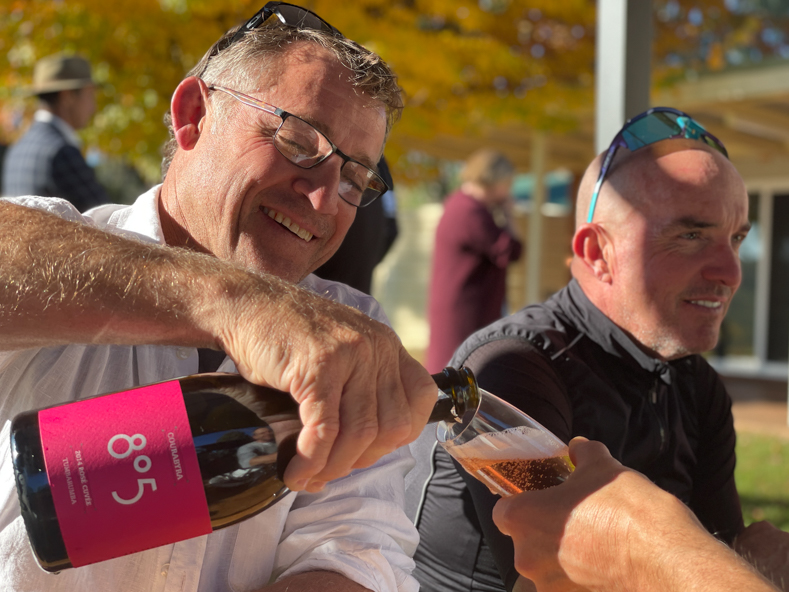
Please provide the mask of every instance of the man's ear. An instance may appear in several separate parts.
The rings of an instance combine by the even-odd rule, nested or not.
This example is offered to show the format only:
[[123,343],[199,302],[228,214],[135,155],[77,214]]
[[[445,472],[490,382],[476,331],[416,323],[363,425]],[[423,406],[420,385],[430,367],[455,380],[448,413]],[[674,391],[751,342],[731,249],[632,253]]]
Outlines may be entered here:
[[206,113],[206,100],[208,91],[206,85],[200,78],[190,77],[183,80],[176,89],[172,97],[171,108],[172,124],[176,141],[181,149],[190,150],[195,146],[200,136],[203,126],[203,119]]
[[580,226],[573,237],[572,246],[575,257],[586,268],[588,273],[595,276],[598,280],[608,283],[612,281],[609,257],[612,246],[608,236],[604,229],[596,223],[587,223]]

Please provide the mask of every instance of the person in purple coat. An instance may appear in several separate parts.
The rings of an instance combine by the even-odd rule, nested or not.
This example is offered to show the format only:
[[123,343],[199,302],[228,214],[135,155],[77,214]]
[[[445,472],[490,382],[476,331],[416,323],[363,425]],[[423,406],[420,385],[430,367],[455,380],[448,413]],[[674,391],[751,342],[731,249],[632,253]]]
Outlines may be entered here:
[[431,372],[438,372],[448,363],[455,350],[467,336],[501,317],[506,293],[506,272],[508,264],[519,259],[523,249],[513,230],[511,213],[513,201],[511,190],[515,169],[511,161],[504,155],[491,149],[481,149],[469,157],[461,174],[462,186],[445,200],[444,211],[436,232],[429,296],[428,314],[430,337],[426,359],[426,368]]

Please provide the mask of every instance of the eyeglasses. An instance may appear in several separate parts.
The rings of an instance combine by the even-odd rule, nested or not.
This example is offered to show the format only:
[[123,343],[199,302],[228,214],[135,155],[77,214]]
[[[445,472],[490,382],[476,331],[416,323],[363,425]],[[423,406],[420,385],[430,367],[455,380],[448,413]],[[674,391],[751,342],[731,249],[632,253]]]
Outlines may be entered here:
[[337,154],[343,161],[338,192],[340,197],[346,202],[355,207],[364,207],[370,204],[389,189],[387,183],[374,170],[342,153],[323,133],[301,118],[265,102],[231,89],[212,84],[208,89],[224,92],[244,104],[280,117],[282,121],[271,139],[277,150],[292,163],[303,169],[310,169],[325,161],[333,154]]
[[663,140],[677,138],[682,138],[698,140],[713,148],[728,158],[728,153],[722,142],[708,132],[703,126],[681,111],[666,107],[655,107],[628,120],[614,138],[606,153],[591,199],[586,223],[591,223],[595,209],[600,189],[617,151],[621,147],[626,147],[630,152]]
[[216,44],[207,58],[198,78],[202,78],[211,58],[234,44],[248,32],[259,27],[273,16],[277,17],[282,24],[290,27],[322,31],[340,38],[344,37],[341,32],[315,13],[302,7],[284,2],[271,1],[266,4],[242,26],[236,32],[229,41]]

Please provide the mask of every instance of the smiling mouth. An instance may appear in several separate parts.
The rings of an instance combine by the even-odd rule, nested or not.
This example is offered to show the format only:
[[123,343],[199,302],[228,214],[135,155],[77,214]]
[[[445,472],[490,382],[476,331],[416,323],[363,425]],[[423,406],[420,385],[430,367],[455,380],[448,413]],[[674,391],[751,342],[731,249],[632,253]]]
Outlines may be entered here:
[[722,303],[718,301],[700,300],[689,300],[690,303],[696,305],[711,309],[717,309],[721,307]]
[[306,242],[308,242],[313,238],[313,234],[299,226],[281,213],[269,208],[263,206],[262,211],[269,217],[281,225]]

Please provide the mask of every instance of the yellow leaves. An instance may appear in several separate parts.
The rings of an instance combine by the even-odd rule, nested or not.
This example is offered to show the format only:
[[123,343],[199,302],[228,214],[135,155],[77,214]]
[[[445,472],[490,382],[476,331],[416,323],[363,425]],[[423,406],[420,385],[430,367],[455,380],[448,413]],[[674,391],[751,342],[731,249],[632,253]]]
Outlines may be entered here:
[[709,53],[706,59],[706,66],[712,71],[717,71],[723,69],[725,65],[724,53],[722,44],[719,41],[711,45]]
[[[591,60],[594,5],[587,0],[362,0],[351,2],[332,0],[308,0],[301,3],[324,17],[348,36],[380,53],[394,68],[407,95],[408,107],[391,140],[396,144],[398,135],[464,134],[509,121],[559,129],[572,125],[574,106],[591,100],[591,84],[578,84],[578,71],[586,71]],[[0,99],[5,121],[17,121],[20,113],[30,114],[33,103],[12,96],[12,90],[28,84],[37,58],[62,50],[80,52],[93,63],[96,79],[104,83],[98,96],[99,110],[85,137],[109,154],[129,156],[151,169],[167,133],[161,121],[175,86],[208,48],[227,29],[246,20],[262,6],[261,0],[70,0],[66,2],[12,0],[0,8],[0,41],[11,68],[0,70]],[[12,141],[24,128],[4,126],[1,141]],[[538,58],[531,56],[535,43],[543,47]]]
[[[587,117],[593,97],[595,2],[591,0],[292,0],[317,12],[349,37],[379,53],[392,65],[407,96],[407,107],[392,136],[387,152],[404,153],[408,147],[399,138],[437,134],[472,135],[499,125],[517,125],[559,132],[571,129],[581,117]],[[174,89],[186,73],[225,30],[244,21],[260,9],[266,0],[0,0],[0,51],[7,61],[0,71],[0,142],[11,142],[24,128],[19,119],[32,113],[33,103],[16,94],[31,82],[33,65],[38,58],[59,51],[77,51],[93,62],[96,79],[104,83],[98,96],[99,112],[86,137],[106,153],[131,157],[153,170],[167,132],[161,122]],[[716,70],[726,66],[730,52],[757,44],[764,26],[763,17],[729,13],[721,0],[655,0],[655,80],[666,83],[690,65]],[[664,59],[673,52],[682,58],[673,64]],[[688,17],[692,9],[704,17],[691,22]],[[700,43],[712,34],[711,41],[699,51]]]

